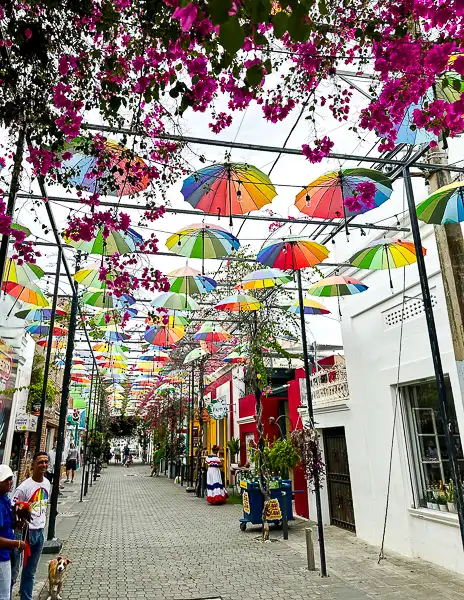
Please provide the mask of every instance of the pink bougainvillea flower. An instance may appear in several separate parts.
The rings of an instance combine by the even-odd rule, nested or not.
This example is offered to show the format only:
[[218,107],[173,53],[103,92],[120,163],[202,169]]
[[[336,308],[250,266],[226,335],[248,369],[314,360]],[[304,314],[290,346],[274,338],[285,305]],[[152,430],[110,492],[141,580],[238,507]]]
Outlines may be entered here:
[[179,20],[181,28],[183,32],[188,32],[191,28],[197,17],[198,9],[196,5],[192,2],[183,8],[176,8],[172,16],[176,19]]

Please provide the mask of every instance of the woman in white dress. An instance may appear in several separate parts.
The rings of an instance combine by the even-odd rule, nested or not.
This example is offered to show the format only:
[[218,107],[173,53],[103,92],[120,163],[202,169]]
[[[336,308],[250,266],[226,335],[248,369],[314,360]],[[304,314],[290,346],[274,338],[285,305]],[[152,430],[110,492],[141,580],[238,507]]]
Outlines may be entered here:
[[205,463],[208,467],[207,474],[207,499],[208,503],[217,505],[225,503],[228,497],[228,493],[223,485],[220,468],[222,463],[222,458],[218,457],[219,447],[215,445],[212,449],[213,454],[205,458]]

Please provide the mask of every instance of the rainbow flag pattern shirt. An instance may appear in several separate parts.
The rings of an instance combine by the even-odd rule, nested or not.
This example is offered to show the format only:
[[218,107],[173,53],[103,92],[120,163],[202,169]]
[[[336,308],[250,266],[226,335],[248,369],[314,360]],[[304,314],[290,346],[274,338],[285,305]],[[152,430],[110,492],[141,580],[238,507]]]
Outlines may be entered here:
[[30,529],[42,529],[45,527],[47,507],[50,494],[50,483],[46,478],[41,482],[36,482],[30,477],[18,486],[13,496],[13,504],[17,501],[22,501],[30,503],[32,516],[30,524]]

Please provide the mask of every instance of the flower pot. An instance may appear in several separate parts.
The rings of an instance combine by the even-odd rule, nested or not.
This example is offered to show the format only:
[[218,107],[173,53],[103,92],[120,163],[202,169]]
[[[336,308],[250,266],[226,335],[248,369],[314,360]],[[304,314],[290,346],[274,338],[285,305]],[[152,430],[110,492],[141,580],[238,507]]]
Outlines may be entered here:
[[451,513],[456,514],[457,512],[455,503],[451,502],[447,502],[448,511]]
[[443,512],[448,512],[448,508],[447,504],[440,504],[439,506],[439,510]]
[[427,508],[429,509],[433,509],[433,503],[429,501],[427,501]]
[[433,502],[431,504],[431,508],[434,510],[439,510],[439,505],[437,503]]

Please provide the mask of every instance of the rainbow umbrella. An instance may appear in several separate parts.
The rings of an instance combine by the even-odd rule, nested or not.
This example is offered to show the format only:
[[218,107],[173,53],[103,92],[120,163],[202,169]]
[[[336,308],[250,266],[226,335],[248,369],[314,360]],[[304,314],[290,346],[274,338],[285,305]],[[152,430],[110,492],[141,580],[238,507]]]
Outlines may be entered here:
[[358,184],[369,182],[374,184],[376,188],[374,199],[374,209],[389,199],[392,193],[392,182],[387,176],[380,172],[372,169],[358,168],[330,172],[313,181],[296,196],[295,205],[303,213],[311,217],[318,217],[324,219],[331,219],[344,218],[366,212],[371,209],[362,204],[359,212],[350,212],[344,204],[345,198],[356,196]]
[[[50,330],[50,326],[46,324],[39,322],[34,322],[29,325],[26,329],[27,332],[34,335],[47,335]],[[68,333],[68,329],[61,327],[53,327],[53,336],[58,337],[65,337]]]
[[92,290],[102,290],[108,288],[108,281],[114,281],[114,275],[110,273],[106,274],[104,280],[100,280],[100,265],[96,264],[92,264],[76,272],[73,277],[79,284],[91,289]]
[[201,348],[195,348],[195,349],[191,351],[186,355],[184,359],[183,364],[188,364],[206,356],[208,356],[209,353]]
[[247,348],[240,346],[233,351],[224,358],[224,362],[234,364],[243,364],[248,361],[247,354]]
[[5,267],[3,281],[6,281],[25,286],[28,286],[30,282],[39,279],[45,275],[44,271],[37,265],[32,263],[24,262],[21,265],[17,260],[7,257]]
[[[304,307],[303,311],[305,315],[321,315],[330,314],[330,311],[321,304],[313,300],[305,297],[303,301]],[[300,305],[299,301],[296,301],[286,309],[293,314],[300,315]]]
[[240,290],[260,289],[283,285],[291,281],[292,278],[282,271],[278,269],[269,268],[267,269],[259,269],[252,272],[245,276],[243,280],[234,287]]
[[332,276],[321,280],[311,287],[308,291],[309,294],[315,296],[324,297],[345,296],[352,295],[366,291],[369,287],[356,279],[344,276]]
[[224,342],[231,338],[231,334],[226,331],[222,328],[220,324],[209,321],[206,321],[201,327],[199,331],[195,333],[193,337],[195,341],[215,342]]
[[165,327],[152,326],[144,334],[144,339],[150,344],[162,347],[167,347],[175,345],[185,334],[185,329],[183,326]]
[[127,294],[123,294],[119,297],[110,294],[105,290],[103,291],[93,291],[87,292],[83,295],[82,300],[83,303],[91,306],[108,309],[124,309],[135,303],[135,300]]
[[2,290],[6,293],[27,304],[39,307],[45,307],[50,304],[38,286],[31,282],[27,286],[8,281],[4,281],[2,284]]
[[213,279],[205,276],[195,269],[188,267],[184,267],[170,272],[167,276],[170,286],[170,291],[174,293],[193,294],[202,294],[207,293],[216,288],[217,284]]
[[418,219],[431,224],[436,224],[459,223],[464,221],[464,183],[459,181],[442,187],[435,191],[425,200],[419,204],[416,208]]
[[[67,181],[79,188],[93,193],[97,192],[102,194],[119,197],[137,193],[147,188],[150,182],[147,165],[142,159],[117,142],[108,139],[104,141],[103,152],[96,153],[94,141],[77,136],[73,141],[66,144],[60,154],[62,163],[61,172],[67,175]],[[63,160],[62,155],[66,152],[70,152],[73,156],[67,160]]]
[[[47,321],[51,319],[52,312],[51,308],[46,307],[40,309],[36,308],[32,308],[24,309],[15,313],[15,317],[26,320],[31,321]],[[64,310],[57,308],[55,312],[55,316],[64,316],[67,314]]]
[[124,333],[120,331],[105,331],[104,335],[105,339],[111,342],[121,341],[125,341],[129,339],[130,339],[130,335]]
[[277,193],[268,176],[254,166],[241,163],[225,163],[221,164],[214,164],[199,170],[185,179],[181,191],[186,201],[190,203],[193,207],[206,213],[221,216],[230,215],[230,226],[232,226],[232,214],[244,214],[261,208],[272,201]]
[[190,311],[199,310],[200,306],[196,301],[187,294],[177,294],[173,292],[166,292],[152,300],[151,305],[156,308],[165,308],[173,310]]
[[184,316],[186,314],[179,311],[170,311],[174,313],[172,315],[166,314],[165,316],[161,315],[154,315],[146,321],[148,324],[162,326],[167,326],[171,327],[176,326],[185,326],[189,324],[191,320]]
[[212,342],[208,342],[204,340],[199,340],[199,347],[209,353],[215,353],[219,351],[220,347],[216,344]]
[[231,296],[219,301],[215,306],[216,309],[231,312],[239,312],[259,310],[263,305],[255,298],[249,295],[241,294],[240,293]]
[[76,241],[70,238],[65,238],[66,243],[70,245],[84,253],[108,256],[116,254],[129,254],[137,250],[143,242],[142,236],[129,227],[126,232],[113,231],[106,237],[103,236],[102,230],[100,230],[92,241],[84,241],[82,240]]
[[439,137],[424,128],[417,127],[414,123],[413,118],[414,111],[417,109],[423,110],[425,103],[429,103],[433,101],[433,91],[431,88],[424,97],[418,103],[409,105],[402,120],[395,126],[397,134],[395,144],[399,144],[403,143],[411,145],[419,145],[425,143],[430,144],[431,141],[437,141]]
[[113,384],[104,389],[106,390],[104,391],[111,392],[124,392],[124,387],[118,384]]
[[156,352],[149,351],[144,353],[137,357],[137,361],[159,362],[157,363],[168,362],[170,359],[170,355],[164,352],[160,351]]
[[98,352],[105,353],[110,353],[108,354],[116,353],[123,354],[129,350],[128,346],[123,346],[106,342],[100,342],[92,346],[92,349]]
[[125,382],[127,378],[125,374],[119,374],[116,373],[112,374],[108,374],[104,375],[103,380],[103,381],[112,383]]
[[[52,342],[52,346],[50,346],[54,349],[62,349],[66,347],[68,343],[64,340],[53,340]],[[40,346],[45,348],[48,347],[48,341],[47,337],[37,341],[36,343]]]
[[318,264],[327,258],[329,252],[326,247],[318,243],[295,236],[290,236],[263,248],[257,255],[258,261],[268,267],[286,270],[299,270],[303,268],[312,267]]
[[[126,313],[132,318],[138,314],[138,310],[134,308],[128,307],[112,309],[104,310],[99,312],[93,316],[91,320],[92,324],[98,327],[105,327],[111,325],[115,325],[119,324],[122,320],[123,315]],[[107,315],[110,318],[107,321]]]
[[[351,264],[359,268],[373,270],[380,270],[387,269],[389,273],[390,282],[390,286],[393,290],[393,286],[390,269],[395,268],[400,268],[417,262],[416,250],[413,242],[400,239],[383,239],[370,242],[367,247],[357,252],[349,259]],[[422,249],[424,257],[427,250]]]

